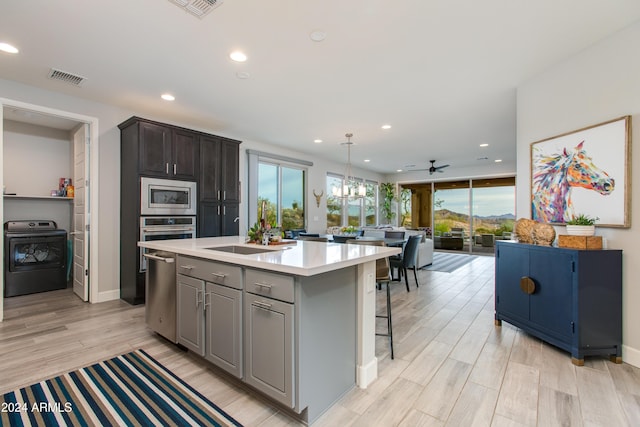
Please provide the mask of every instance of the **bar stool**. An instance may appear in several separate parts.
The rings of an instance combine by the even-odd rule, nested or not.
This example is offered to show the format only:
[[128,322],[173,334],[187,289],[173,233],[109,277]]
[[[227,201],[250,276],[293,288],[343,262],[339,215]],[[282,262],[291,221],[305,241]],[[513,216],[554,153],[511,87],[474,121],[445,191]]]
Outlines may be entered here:
[[[386,315],[376,315],[377,318],[383,318],[387,319],[387,333],[375,333],[379,336],[388,336],[390,341],[390,349],[391,359],[394,359],[392,324],[392,317],[390,291],[390,285],[392,281],[389,258],[387,257],[376,260],[376,281],[379,290],[382,283],[386,284]],[[347,240],[346,244],[354,244],[378,246],[386,246],[383,240],[357,240],[353,239],[351,240]]]

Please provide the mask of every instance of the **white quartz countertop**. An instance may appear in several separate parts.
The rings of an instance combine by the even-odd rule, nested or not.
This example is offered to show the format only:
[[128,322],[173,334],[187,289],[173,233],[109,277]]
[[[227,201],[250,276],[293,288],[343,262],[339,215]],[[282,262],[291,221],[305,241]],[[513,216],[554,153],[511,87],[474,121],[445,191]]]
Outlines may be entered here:
[[[245,266],[302,276],[310,276],[351,266],[401,253],[401,248],[317,242],[313,241],[295,241],[289,245],[264,246],[246,243],[244,237],[236,236],[190,239],[165,240],[138,242],[141,247]],[[225,252],[208,249],[215,246],[237,245],[256,248],[266,248],[268,252],[249,255]]]

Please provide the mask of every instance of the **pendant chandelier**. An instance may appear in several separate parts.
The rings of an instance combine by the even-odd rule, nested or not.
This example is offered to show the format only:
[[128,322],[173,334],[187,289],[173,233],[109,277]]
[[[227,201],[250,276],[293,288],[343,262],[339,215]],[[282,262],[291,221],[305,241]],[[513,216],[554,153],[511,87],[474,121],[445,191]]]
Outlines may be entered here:
[[348,154],[347,162],[344,177],[343,183],[341,187],[332,187],[332,194],[334,198],[362,198],[366,196],[366,189],[363,181],[359,181],[353,176],[350,153],[351,146],[354,143],[349,140],[354,135],[351,133],[344,134],[347,138],[347,142],[340,144],[347,146]]

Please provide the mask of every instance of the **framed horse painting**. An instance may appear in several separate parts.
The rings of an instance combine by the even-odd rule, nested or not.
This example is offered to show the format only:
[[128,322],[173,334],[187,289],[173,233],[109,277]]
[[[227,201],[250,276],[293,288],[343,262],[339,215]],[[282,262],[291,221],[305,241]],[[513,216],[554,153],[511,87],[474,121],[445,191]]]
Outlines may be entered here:
[[630,148],[631,116],[624,117],[532,143],[530,147],[531,161],[531,199],[532,219],[544,223],[563,224],[577,215],[582,214],[598,218],[597,226],[620,227],[630,227],[630,187],[631,183],[630,158]]

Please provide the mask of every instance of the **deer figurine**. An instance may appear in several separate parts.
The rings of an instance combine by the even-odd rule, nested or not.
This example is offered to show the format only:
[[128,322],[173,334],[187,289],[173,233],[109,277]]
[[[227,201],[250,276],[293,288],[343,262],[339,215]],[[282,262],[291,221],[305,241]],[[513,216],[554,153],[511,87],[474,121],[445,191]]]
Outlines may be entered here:
[[320,207],[320,202],[322,197],[324,193],[322,190],[320,194],[316,194],[315,189],[313,191],[313,195],[315,196],[317,207]]

